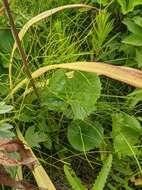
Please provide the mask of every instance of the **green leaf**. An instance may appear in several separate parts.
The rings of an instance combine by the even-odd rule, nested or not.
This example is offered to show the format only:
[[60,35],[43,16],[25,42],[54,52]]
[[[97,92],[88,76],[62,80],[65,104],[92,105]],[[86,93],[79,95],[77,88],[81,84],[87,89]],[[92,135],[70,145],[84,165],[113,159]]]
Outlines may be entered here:
[[141,101],[142,101],[142,89],[135,89],[133,92],[128,95],[128,99],[126,103],[126,107],[127,106],[130,108],[128,109],[132,109],[130,110],[134,109],[137,104]]
[[123,15],[124,14],[128,13],[127,12],[126,4],[126,0],[117,0],[121,7]]
[[65,103],[63,96],[64,98],[64,93],[66,81],[66,77],[64,72],[62,71],[58,71],[56,72],[55,72],[49,82],[49,84],[47,88],[45,88],[41,95],[41,102],[43,106],[47,106],[48,109],[51,110],[59,112],[61,112],[65,111],[66,107],[66,101]]
[[123,20],[123,22],[127,27],[129,31],[138,36],[141,38],[142,28],[136,24],[136,23],[132,21],[132,19],[127,18]]
[[8,139],[7,138],[9,139],[15,136],[13,132],[9,131],[13,128],[13,126],[7,123],[0,123],[0,139],[4,138]]
[[125,39],[121,42],[128,44],[136,46],[142,46],[142,37],[141,39],[142,27],[140,26],[139,26],[141,21],[140,18],[141,17],[134,17],[133,19],[129,19],[129,18],[124,19],[123,23],[125,24],[130,32],[131,32],[133,33],[124,38]]
[[117,0],[121,7],[122,11],[123,14],[127,14],[129,12],[133,11],[135,7],[135,6],[140,5],[142,5],[142,0]]
[[125,156],[127,155],[129,156],[133,155],[136,150],[137,149],[133,146],[137,143],[138,143],[138,140],[141,133],[141,128],[140,124],[135,117],[129,115],[124,113],[120,113],[118,114],[113,114],[112,117],[112,136],[113,140],[114,148],[116,152]]
[[26,114],[28,113],[20,113],[22,114],[18,114],[15,116],[15,120],[16,119],[23,122],[32,122],[33,120],[33,116],[31,115]]
[[142,17],[138,16],[134,16],[136,17],[133,17],[133,20],[135,23],[136,24],[142,28]]
[[96,180],[94,185],[93,186],[92,190],[103,190],[108,176],[112,165],[112,155],[110,154],[107,159],[104,163],[100,173],[99,172],[99,176],[97,178],[97,180]]
[[5,102],[0,102],[0,114],[4,114],[10,112],[13,108],[14,107],[10,105],[6,105]]
[[45,133],[38,131],[36,131],[34,126],[33,126],[31,127],[30,127],[26,130],[25,137],[26,140],[31,147],[40,147],[39,143],[40,144],[42,142],[43,142],[47,141],[47,137]]
[[122,42],[128,44],[136,46],[142,46],[142,37],[132,34],[128,35],[128,36],[124,38]]
[[68,79],[67,84],[67,88],[66,86],[68,99],[67,100],[71,107],[74,115],[74,119],[83,119],[91,113],[95,108],[95,104],[97,100],[100,96],[101,84],[98,76],[95,75],[91,73],[75,72],[74,75],[74,77],[70,79]]
[[79,151],[88,151],[95,148],[100,146],[103,140],[103,129],[101,125],[97,122],[95,124],[91,124],[80,120],[75,120],[69,125],[67,133],[68,140],[73,147],[74,148]]
[[50,150],[52,149],[52,141],[50,136],[47,132],[46,135],[46,139],[43,144],[43,146]]
[[65,74],[64,71],[57,71],[50,80],[49,85],[43,92],[41,97],[42,103],[42,105],[47,106],[49,110],[57,111],[60,112],[64,112],[64,114],[68,114],[68,112],[72,112],[75,119],[83,119],[87,116],[93,111],[95,110],[95,104],[98,98],[100,97],[101,85],[99,78],[99,77],[94,74],[90,73],[80,72],[74,72],[74,76],[72,78],[68,78]]
[[76,175],[74,171],[69,167],[66,165],[64,165],[64,171],[67,179],[71,186],[72,186],[73,190],[87,190],[87,188],[86,187],[82,185],[80,180]]

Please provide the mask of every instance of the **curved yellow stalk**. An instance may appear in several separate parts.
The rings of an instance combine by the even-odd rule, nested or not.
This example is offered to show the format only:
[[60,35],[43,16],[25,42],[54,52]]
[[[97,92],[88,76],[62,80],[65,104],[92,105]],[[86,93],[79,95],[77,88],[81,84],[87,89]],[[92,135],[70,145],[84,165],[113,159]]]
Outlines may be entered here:
[[[142,71],[140,71],[140,70],[122,66],[116,66],[109,64],[98,62],[76,62],[74,63],[58,64],[42,67],[36,71],[32,73],[32,77],[34,78],[38,78],[39,77],[50,70],[59,69],[63,69],[76,70],[90,72],[98,74],[96,75],[101,75],[106,76],[113,79],[126,83],[130,85],[138,88],[142,88]],[[7,98],[11,98],[12,95],[16,92],[25,84],[29,82],[27,78],[26,78],[20,82],[11,92]]]

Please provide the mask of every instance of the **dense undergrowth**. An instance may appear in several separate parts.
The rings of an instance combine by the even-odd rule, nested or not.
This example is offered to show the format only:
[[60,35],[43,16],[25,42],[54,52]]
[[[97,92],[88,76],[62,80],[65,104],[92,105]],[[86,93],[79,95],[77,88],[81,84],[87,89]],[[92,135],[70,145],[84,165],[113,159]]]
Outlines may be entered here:
[[[39,93],[40,105],[31,85],[27,82],[19,87],[11,94],[16,85],[26,78],[21,57],[16,49],[11,64],[10,59],[14,41],[10,29],[7,18],[3,13],[0,17],[0,138],[16,138],[17,134],[16,129],[20,130],[28,143],[50,177],[57,190],[73,189],[78,190],[90,189],[95,190],[140,190],[142,187],[141,175],[142,177],[142,164],[141,141],[142,131],[141,127],[142,117],[142,90],[134,87],[133,83],[130,85],[102,76],[98,76],[94,73],[75,71],[69,71],[65,69],[53,70],[44,73],[35,79],[35,84]],[[53,15],[33,25],[25,35],[22,41],[22,46],[26,53],[29,65],[30,71],[33,72],[44,66],[64,63],[68,64],[76,62],[104,62],[108,64],[131,67],[141,70],[142,66],[142,1],[138,0],[114,0],[110,1],[106,0],[68,0],[70,1],[63,0],[59,1],[55,0],[11,0],[10,5],[16,25],[18,31],[20,31],[24,24],[32,18],[43,11],[67,4],[84,3],[94,7],[92,8],[67,9]],[[34,183],[34,179],[30,171],[24,167],[23,170],[23,178]],[[16,168],[8,169],[9,174],[15,179],[17,170]],[[1,189],[9,189],[5,185]]]

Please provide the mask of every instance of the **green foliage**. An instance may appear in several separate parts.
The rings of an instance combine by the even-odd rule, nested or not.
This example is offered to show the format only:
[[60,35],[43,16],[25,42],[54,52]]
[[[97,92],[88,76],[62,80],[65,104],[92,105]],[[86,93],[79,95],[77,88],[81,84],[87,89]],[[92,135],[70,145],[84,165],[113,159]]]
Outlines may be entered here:
[[[103,190],[105,186],[107,178],[110,172],[112,165],[112,156],[111,153],[105,161],[98,176],[97,177],[97,178],[93,186],[92,190]],[[86,190],[88,189],[84,186],[82,184],[79,178],[78,178],[73,170],[74,169],[72,169],[66,165],[64,165],[64,171],[67,179],[71,186],[72,186],[73,190]]]
[[8,29],[0,29],[0,49],[1,51],[9,53],[11,51],[12,45],[14,41],[10,30]]
[[96,16],[94,21],[93,22],[93,26],[92,30],[90,30],[88,35],[89,39],[89,43],[90,43],[92,47],[91,46],[92,51],[97,55],[95,56],[99,56],[102,53],[104,48],[106,45],[108,41],[108,38],[110,33],[113,29],[113,19],[110,19],[110,15],[107,11],[103,10],[101,12],[100,10],[97,16]]
[[129,1],[125,0],[117,0],[121,7],[122,12],[123,14],[127,14],[129,12],[133,11],[135,7],[135,6],[142,5],[142,0],[127,0]]
[[1,63],[0,70],[4,69],[3,68],[3,67],[6,68],[8,67],[8,62],[7,64],[9,57],[10,51],[11,51],[14,40],[13,39],[10,29],[2,29],[1,27],[0,32],[0,59]]
[[124,43],[136,46],[142,46],[142,39],[140,37],[133,34],[130,34],[130,35],[126,37],[123,41],[123,43]]
[[138,140],[140,136],[141,132],[141,126],[140,124],[134,116],[131,116],[125,113],[119,113],[117,114],[113,114],[112,117],[112,136],[113,140],[114,148],[116,152],[125,156],[127,155],[130,156],[134,155],[135,152],[136,154],[136,148],[133,146],[136,145],[138,142]]
[[127,26],[128,30],[132,33],[130,34],[126,37],[124,38],[122,42],[128,44],[135,46],[142,46],[142,41],[141,37],[142,27],[141,27],[139,22],[138,20],[142,18],[140,17],[134,17],[133,20],[128,18],[126,19],[124,19],[123,23]]
[[125,18],[123,21],[123,25],[124,23],[126,25],[128,30],[137,36],[141,36],[140,35],[142,31],[142,29],[137,23],[136,25],[135,19],[133,22],[133,20],[129,18]]
[[10,112],[13,108],[14,107],[10,105],[6,105],[5,102],[0,102],[0,114],[4,114]]
[[82,185],[80,179],[77,177],[75,173],[71,168],[66,165],[64,165],[64,170],[66,177],[68,181],[72,187],[73,190],[87,190],[85,186]]
[[124,37],[122,41],[123,43],[128,44],[129,49],[130,49],[134,52],[134,56],[135,56],[134,60],[137,64],[137,65],[140,69],[142,66],[142,60],[141,62],[142,58],[141,54],[142,52],[142,41],[141,37],[142,27],[142,17],[140,16],[135,16],[131,18],[127,17],[123,20],[123,24],[125,24],[126,25],[129,32],[129,34]]
[[[24,86],[19,92],[15,93],[12,99],[7,98],[10,94],[8,73],[9,57],[13,43],[12,35],[9,28],[7,29],[6,17],[3,14],[0,21],[1,26],[0,33],[0,100],[2,101],[6,99],[7,103],[0,101],[0,138],[14,138],[14,126],[19,126],[25,135],[26,140],[33,149],[37,148],[36,154],[43,163],[45,168],[49,171],[54,180],[57,176],[59,182],[56,181],[57,189],[67,189],[61,186],[66,185],[64,179],[62,172],[62,165],[68,162],[75,168],[75,172],[65,164],[64,171],[67,179],[72,188],[76,190],[82,190],[91,189],[91,184],[95,183],[92,190],[115,190],[122,189],[131,190],[140,188],[131,183],[131,178],[140,175],[142,154],[141,151],[141,126],[142,118],[141,114],[142,90],[131,88],[130,86],[85,72],[71,72],[60,70],[43,75],[35,81],[37,87],[40,95],[41,105],[37,105],[37,100],[30,85]],[[30,69],[33,72],[42,66],[59,63],[68,63],[78,61],[101,61],[115,65],[128,66],[138,68],[142,68],[142,14],[141,12],[142,0],[82,0],[71,0],[67,3],[84,3],[94,5],[95,9],[87,10],[67,10],[63,13],[59,13],[45,20],[38,25],[32,26],[22,44],[27,55]],[[10,3],[17,28],[21,28],[26,21],[42,11],[62,5],[67,4],[66,0],[57,1],[51,0],[48,4],[46,0],[17,0]],[[25,76],[24,72],[19,54],[16,52],[12,63],[13,73],[12,71],[13,89]],[[112,166],[112,172],[107,182],[107,178]],[[112,154],[106,158],[109,151]],[[96,173],[101,170],[97,178]],[[113,167],[112,164],[112,156],[113,154]]]
[[88,116],[91,112],[95,110],[95,106],[96,102],[100,95],[101,88],[101,84],[99,78],[95,75],[90,73],[76,72],[74,73],[72,78],[68,78],[63,71],[58,71],[54,73],[52,78],[50,79],[48,87],[44,89],[44,90],[42,94],[42,105],[47,107],[49,110],[62,112],[66,115],[70,117],[72,117],[72,113],[74,118],[75,119],[83,119]]
[[13,127],[13,126],[7,123],[0,123],[0,139],[2,139],[6,138],[7,139],[8,138],[9,139],[15,136],[15,134],[14,133],[10,131]]
[[25,138],[28,143],[31,147],[40,147],[39,143],[40,144],[42,142],[46,142],[48,138],[47,139],[47,135],[43,132],[42,133],[39,131],[35,131],[35,127],[30,127],[26,130],[25,137]]
[[107,178],[110,172],[112,165],[112,155],[110,154],[104,163],[100,173],[99,174],[96,181],[95,180],[95,184],[93,186],[92,190],[103,190],[105,186]]
[[[117,0],[117,1],[121,7],[122,14],[126,15],[127,14],[130,12],[132,12],[135,8],[136,6],[141,5],[142,5],[142,0]],[[103,0],[92,0],[92,2],[102,4],[104,6],[106,6],[110,3],[115,2],[112,0],[113,1]]]
[[[0,139],[5,138],[10,138],[14,137],[14,133],[12,131],[11,133],[11,128],[12,130],[13,126],[7,123],[2,120],[0,120]],[[10,105],[6,105],[5,102],[0,102],[0,116],[2,114],[9,113],[13,108],[14,107]]]
[[137,89],[135,90],[131,93],[130,93],[128,97],[129,97],[129,98],[126,104],[128,105],[131,110],[135,108],[136,105],[140,102],[141,102],[142,98],[142,90],[141,89]]
[[68,130],[68,139],[71,145],[76,149],[80,151],[88,151],[92,149],[100,147],[101,144],[103,140],[103,129],[101,125],[97,122],[93,124],[88,123],[80,120],[75,120],[69,125]]

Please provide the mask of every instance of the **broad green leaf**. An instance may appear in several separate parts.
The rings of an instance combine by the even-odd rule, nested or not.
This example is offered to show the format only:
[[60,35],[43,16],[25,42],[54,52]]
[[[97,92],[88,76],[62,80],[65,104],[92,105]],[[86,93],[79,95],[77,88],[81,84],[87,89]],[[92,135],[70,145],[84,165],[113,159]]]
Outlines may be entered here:
[[83,119],[91,113],[95,108],[95,104],[100,95],[101,85],[99,78],[95,75],[90,73],[76,72],[75,72],[73,77],[71,78],[67,78],[67,77],[63,71],[57,71],[50,80],[49,82],[49,86],[44,90],[41,97],[42,103],[42,105],[46,105],[49,110],[59,111],[60,112],[64,112],[64,114],[66,114],[71,110],[75,119]]
[[128,44],[136,46],[142,46],[142,38],[140,36],[133,34],[132,34],[128,35],[128,36],[124,38],[122,42]]
[[121,7],[123,15],[124,14],[126,14],[126,8],[127,10],[126,5],[126,0],[117,0]]
[[47,139],[46,134],[42,132],[42,134],[40,131],[36,131],[34,126],[32,127],[30,127],[26,130],[25,137],[26,140],[31,147],[40,147],[40,145],[38,145],[42,142],[45,142]]
[[33,116],[25,113],[20,113],[22,114],[18,114],[15,116],[15,120],[16,119],[23,122],[32,122],[33,120]]
[[129,18],[124,19],[123,23],[125,24],[130,32],[132,32],[131,34],[124,38],[125,39],[121,42],[128,44],[136,46],[142,46],[142,37],[141,39],[142,27],[138,25],[142,24],[139,22],[141,22],[140,17],[134,17],[133,19],[129,19]]
[[125,155],[129,155],[129,156],[133,155],[136,150],[137,149],[133,146],[137,144],[141,133],[141,128],[140,124],[135,117],[129,115],[124,113],[119,113],[117,114],[113,114],[112,117],[112,135],[114,147],[115,151],[120,154]]
[[135,7],[135,6],[140,5],[142,5],[142,0],[117,0],[121,7],[122,11],[123,14],[127,14],[129,12],[133,11]]
[[73,78],[67,80],[66,93],[67,100],[71,107],[74,115],[75,120],[76,119],[83,119],[91,113],[95,108],[95,104],[98,98],[100,97],[101,85],[99,78],[99,77],[91,73],[75,72]]
[[0,114],[4,114],[10,112],[13,108],[14,107],[10,105],[6,105],[5,102],[0,102]]
[[142,28],[139,26],[133,21],[132,20],[132,19],[127,18],[123,20],[123,22],[127,27],[128,30],[134,34],[140,37],[141,39]]
[[138,16],[136,16],[132,18],[135,23],[136,24],[142,28],[142,17]]
[[68,139],[68,140],[73,147],[74,148],[79,151],[88,151],[95,148],[99,147],[103,141],[103,129],[101,125],[97,122],[93,124],[88,123],[80,120],[74,120],[68,127],[67,135]]
[[142,5],[142,0],[129,0],[129,4],[128,5],[129,9],[133,10],[135,7],[135,6]]
[[0,123],[0,139],[4,138],[8,139],[7,138],[9,139],[15,136],[13,132],[11,132],[11,130],[13,127],[13,126],[7,123]]
[[74,169],[72,169],[66,165],[64,165],[64,170],[66,177],[68,181],[72,187],[73,190],[87,190],[85,186],[82,185],[80,179],[78,178],[73,170]]
[[55,72],[49,82],[49,84],[47,88],[45,89],[41,95],[41,99],[43,107],[44,106],[48,106],[46,107],[50,110],[64,112],[66,107],[66,102],[64,101],[64,97],[66,81],[66,77],[64,72],[62,71],[59,71]]
[[111,169],[112,163],[112,155],[110,154],[104,163],[100,173],[99,174],[96,181],[95,180],[95,184],[93,186],[92,190],[103,190],[105,186],[106,181]]

